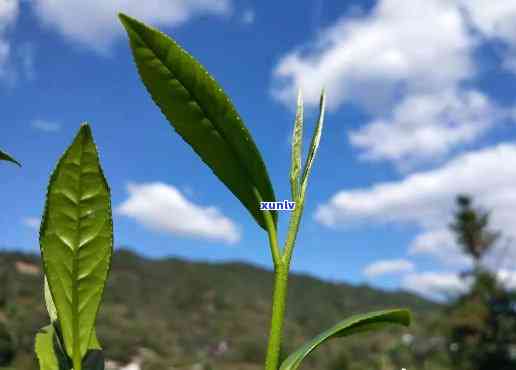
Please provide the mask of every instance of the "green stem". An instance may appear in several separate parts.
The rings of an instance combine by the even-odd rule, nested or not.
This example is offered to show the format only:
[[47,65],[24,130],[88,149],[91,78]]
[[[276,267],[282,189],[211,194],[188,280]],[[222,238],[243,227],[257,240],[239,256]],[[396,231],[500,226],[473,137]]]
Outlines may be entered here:
[[292,255],[302,215],[304,207],[304,192],[296,203],[296,207],[293,213],[289,223],[289,227],[287,237],[285,244],[285,249],[284,254],[282,258],[283,263],[287,266],[287,269],[289,269]]
[[[273,257],[274,267],[278,266],[281,262],[281,253],[278,245],[276,225],[275,224],[272,215],[270,211],[264,211],[264,218],[266,225],[267,229],[270,248],[272,257]],[[262,201],[260,194],[255,187],[253,191],[258,203]]]
[[74,353],[73,360],[73,370],[81,370],[82,366],[82,363],[80,353],[81,352],[77,351]]
[[[304,206],[304,193],[300,197],[290,220],[289,228],[283,256],[282,255],[277,264],[275,261],[275,275],[272,308],[272,317],[269,338],[267,353],[265,364],[265,370],[277,370],[278,368],[284,318],[285,312],[289,270],[290,266],[290,262]],[[269,237],[277,235],[275,233],[269,232]],[[277,242],[271,241],[277,245]]]
[[277,370],[279,361],[280,350],[285,308],[285,303],[287,290],[288,276],[288,267],[282,263],[275,268],[275,273],[274,288],[272,310],[272,317],[265,367],[266,370]]

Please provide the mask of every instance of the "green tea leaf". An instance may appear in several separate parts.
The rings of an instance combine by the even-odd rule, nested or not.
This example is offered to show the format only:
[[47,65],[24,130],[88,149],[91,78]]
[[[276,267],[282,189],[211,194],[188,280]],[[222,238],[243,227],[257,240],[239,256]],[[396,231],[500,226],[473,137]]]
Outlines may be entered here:
[[16,164],[20,167],[21,167],[21,164],[16,160],[12,157],[6,153],[4,151],[0,150],[0,160],[9,161]]
[[[104,358],[101,346],[96,335],[95,327],[93,328],[87,352],[83,360],[83,370],[104,370]],[[57,311],[54,304],[46,276],[44,277],[44,296],[46,305],[52,324],[59,326],[57,319]],[[47,356],[43,355],[42,364],[44,367],[47,362],[52,363],[53,361],[53,355]],[[44,328],[40,336],[40,342],[47,340],[45,337],[46,333],[44,333],[50,329]],[[59,352],[59,349],[63,346],[59,346],[54,352]],[[56,337],[56,341],[60,340]],[[44,347],[44,344],[39,345]],[[38,340],[37,336],[36,340]]]
[[[173,40],[165,34],[121,13],[119,17],[128,34],[135,62],[140,76],[151,97],[174,128],[212,170],[215,174],[244,205],[262,228],[267,229],[264,214],[259,208],[259,201],[275,201],[274,192],[263,160],[250,134],[230,100],[219,85],[203,66],[184,50]],[[277,222],[277,214],[272,211],[275,226]]]
[[302,149],[303,129],[303,100],[301,90],[299,90],[297,102],[297,106],[296,113],[295,122],[292,139],[292,160],[290,175],[291,191],[293,200],[297,200],[299,195],[299,191],[301,164]]
[[399,324],[407,326],[410,324],[410,315],[409,310],[399,309],[374,312],[353,316],[337,324],[319,335],[312,340],[308,342],[288,357],[281,365],[280,370],[294,370],[298,368],[304,358],[319,346],[327,340],[332,338],[348,336],[356,333],[379,329],[389,324]]
[[44,215],[40,233],[40,244],[44,269],[61,328],[66,352],[73,360],[75,370],[80,370],[81,361],[88,349],[101,299],[108,273],[113,249],[113,236],[110,194],[109,188],[100,166],[98,155],[89,126],[85,123],[80,129],[74,141],[61,158],[50,179]]
[[40,370],[70,370],[73,368],[60,348],[54,326],[51,324],[41,329],[36,335],[35,344],[35,350],[40,366]]
[[310,174],[315,156],[320,142],[323,127],[325,108],[325,94],[324,89],[321,94],[319,110],[319,116],[316,128],[312,137],[309,152],[305,164],[302,177],[301,184],[302,189],[306,189],[308,178]]
[[[40,370],[72,370],[73,367],[69,358],[65,353],[57,330],[55,329],[60,325],[56,322],[41,329],[36,335],[35,346],[35,350],[40,366]],[[96,342],[96,337],[94,334],[95,339],[91,341],[89,348],[82,362],[82,368],[85,370],[104,370],[104,357],[103,353],[98,346],[98,342]]]

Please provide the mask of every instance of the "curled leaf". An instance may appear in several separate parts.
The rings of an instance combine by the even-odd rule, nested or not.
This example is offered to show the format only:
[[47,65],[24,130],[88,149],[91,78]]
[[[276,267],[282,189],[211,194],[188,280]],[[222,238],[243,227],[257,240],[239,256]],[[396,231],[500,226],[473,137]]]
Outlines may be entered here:
[[319,335],[312,340],[308,342],[285,359],[281,365],[280,370],[294,370],[299,367],[303,359],[324,342],[331,338],[348,336],[356,333],[379,329],[389,324],[399,324],[407,326],[410,324],[410,314],[408,310],[402,309],[397,309],[374,312],[353,316],[337,324]]

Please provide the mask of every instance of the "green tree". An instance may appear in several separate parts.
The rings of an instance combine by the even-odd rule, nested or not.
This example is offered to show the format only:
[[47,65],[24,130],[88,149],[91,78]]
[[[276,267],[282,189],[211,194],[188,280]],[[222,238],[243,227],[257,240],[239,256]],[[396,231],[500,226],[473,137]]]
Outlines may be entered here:
[[451,230],[455,233],[457,242],[462,248],[463,252],[473,258],[474,268],[474,272],[478,271],[482,257],[493,247],[500,236],[500,232],[489,229],[490,214],[479,209],[474,208],[472,204],[472,200],[470,196],[462,194],[458,196],[456,200],[458,209],[455,214],[454,220],[450,226]]
[[456,236],[456,240],[466,254],[472,258],[474,263],[473,271],[465,276],[469,279],[471,286],[469,290],[450,305],[448,316],[448,346],[450,358],[456,370],[511,370],[516,368],[516,357],[514,353],[516,342],[516,293],[507,290],[499,280],[497,274],[481,267],[482,258],[495,244],[501,234],[489,228],[489,213],[473,208],[471,197],[461,194],[457,199],[458,210],[455,214],[455,221],[450,225]]

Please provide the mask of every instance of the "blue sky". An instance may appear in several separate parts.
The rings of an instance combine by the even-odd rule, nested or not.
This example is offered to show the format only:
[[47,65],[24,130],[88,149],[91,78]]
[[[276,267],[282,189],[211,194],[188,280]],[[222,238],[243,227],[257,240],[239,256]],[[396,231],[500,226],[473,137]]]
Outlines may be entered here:
[[[90,122],[112,192],[116,246],[128,246],[149,257],[174,256],[210,261],[241,260],[271,268],[266,234],[256,226],[248,213],[172,129],[148,96],[137,76],[125,35],[115,16],[118,10],[163,29],[206,66],[229,94],[261,150],[279,200],[288,199],[289,139],[293,122],[296,90],[302,88],[306,105],[306,143],[315,123],[317,102],[321,87],[326,85],[328,104],[325,130],[311,179],[306,207],[292,268],[331,280],[365,283],[388,289],[400,287],[435,297],[442,290],[458,290],[462,285],[456,274],[470,263],[460,252],[447,228],[456,193],[471,192],[479,206],[492,210],[493,226],[503,231],[507,238],[516,236],[512,221],[516,212],[516,25],[516,3],[507,1],[487,6],[483,0],[390,0],[345,2],[316,0],[300,3],[291,1],[165,0],[140,1],[0,0],[0,103],[2,118],[0,146],[24,163],[22,170],[2,163],[0,246],[37,252],[37,234],[49,173],[83,121]],[[516,250],[512,243],[502,243],[484,262],[510,284],[516,283],[516,271],[511,266]],[[284,234],[288,214],[282,214],[280,226]]]

